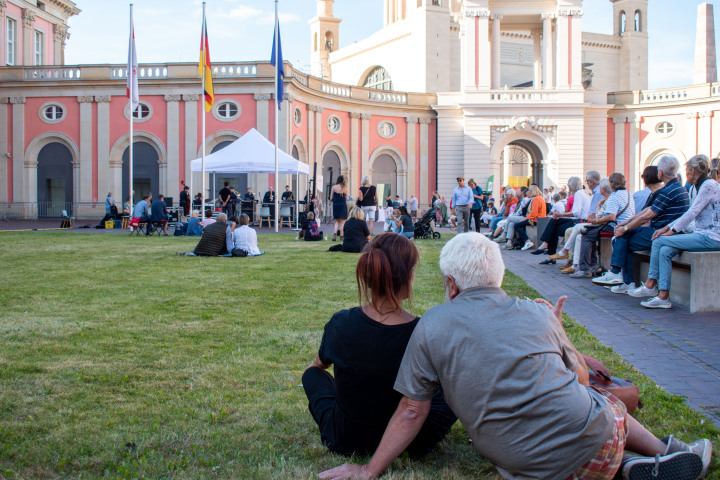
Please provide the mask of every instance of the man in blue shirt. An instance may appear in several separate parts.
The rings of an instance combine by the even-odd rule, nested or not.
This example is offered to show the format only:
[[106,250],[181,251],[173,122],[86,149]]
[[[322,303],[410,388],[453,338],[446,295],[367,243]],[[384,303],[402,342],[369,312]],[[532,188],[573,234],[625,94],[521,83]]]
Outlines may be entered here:
[[592,195],[588,213],[594,216],[597,208],[598,204],[603,197],[600,191],[599,185],[601,180],[601,174],[597,171],[588,171],[586,174],[586,183],[588,187],[593,193]]
[[470,209],[473,202],[473,196],[472,189],[468,186],[465,185],[465,180],[463,176],[459,176],[457,179],[458,186],[454,189],[451,203],[458,221],[458,232],[460,232],[460,226],[463,225],[463,232],[469,232],[470,228]]
[[151,222],[162,222],[163,226],[163,232],[166,237],[167,235],[167,225],[169,216],[167,210],[167,206],[164,200],[164,195],[160,194],[157,200],[153,201],[151,205]]
[[[680,166],[679,161],[674,157],[668,155],[661,158],[657,163],[659,180],[665,183],[664,187],[657,191],[650,205],[628,220],[620,224],[615,228],[611,261],[611,270],[600,277],[593,279],[594,283],[602,285],[613,285],[612,293],[626,293],[635,286],[634,277],[633,252],[650,249],[652,244],[652,237],[655,231],[669,224],[684,214],[689,209],[689,197],[687,191],[677,178],[677,173]],[[651,226],[642,226],[649,222]]]
[[133,217],[138,218],[142,221],[146,222],[146,235],[149,235],[151,230],[151,224],[149,216],[149,202],[151,198],[151,194],[146,194],[141,201],[136,204],[133,211]]

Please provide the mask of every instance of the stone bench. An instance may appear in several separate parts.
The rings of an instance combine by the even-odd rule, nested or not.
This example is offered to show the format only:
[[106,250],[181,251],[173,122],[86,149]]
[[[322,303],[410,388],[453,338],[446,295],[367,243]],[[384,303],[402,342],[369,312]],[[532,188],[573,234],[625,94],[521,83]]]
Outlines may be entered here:
[[[683,251],[673,259],[672,265],[670,299],[689,308],[690,312],[720,312],[720,251]],[[646,250],[634,253],[634,267],[636,284],[647,279],[649,265],[650,251]]]

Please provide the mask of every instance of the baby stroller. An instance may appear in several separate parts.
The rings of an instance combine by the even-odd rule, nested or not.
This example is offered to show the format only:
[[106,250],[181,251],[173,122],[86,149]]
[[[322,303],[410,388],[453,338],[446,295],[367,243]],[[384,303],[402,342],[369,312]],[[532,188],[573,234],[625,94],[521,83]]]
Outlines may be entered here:
[[437,239],[441,238],[441,234],[433,230],[431,223],[435,218],[436,211],[435,207],[431,207],[414,225],[414,238],[421,238],[428,239],[432,238]]

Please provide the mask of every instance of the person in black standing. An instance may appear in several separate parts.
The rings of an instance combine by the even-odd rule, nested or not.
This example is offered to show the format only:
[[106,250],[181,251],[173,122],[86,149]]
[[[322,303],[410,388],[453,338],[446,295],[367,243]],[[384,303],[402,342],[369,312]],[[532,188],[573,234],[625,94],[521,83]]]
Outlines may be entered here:
[[238,196],[234,188],[231,185],[230,190],[230,199],[228,204],[230,208],[231,212],[231,213],[227,215],[230,217],[235,215],[237,211],[237,208]]
[[371,184],[369,176],[365,176],[362,180],[362,184],[359,190],[356,205],[362,209],[369,229],[372,235],[375,219],[375,215],[378,208],[378,199],[376,187]]
[[179,199],[180,206],[183,208],[184,214],[186,216],[188,216],[190,211],[190,188],[182,182],[183,186],[183,190],[180,192]]
[[219,198],[221,203],[222,212],[231,217],[232,213],[230,202],[230,197],[231,192],[229,188],[229,182],[225,180],[224,184],[224,188],[220,190],[219,194]]
[[[419,319],[404,309],[402,303],[412,295],[415,266],[419,259],[418,251],[411,241],[395,233],[385,233],[375,237],[358,260],[356,271],[359,292],[364,301],[362,306],[336,312],[325,326],[319,350],[314,360],[302,375],[302,384],[308,399],[310,413],[318,425],[322,442],[330,451],[344,455],[369,455],[377,449],[387,424],[398,406],[401,396],[393,387],[405,350]],[[433,396],[429,414],[419,433],[406,450],[414,457],[428,453],[447,433],[457,419],[438,390]],[[350,234],[348,228],[353,220],[352,216],[346,223],[346,240]],[[335,378],[326,370],[333,364]],[[366,227],[365,222],[358,220],[359,224]]]

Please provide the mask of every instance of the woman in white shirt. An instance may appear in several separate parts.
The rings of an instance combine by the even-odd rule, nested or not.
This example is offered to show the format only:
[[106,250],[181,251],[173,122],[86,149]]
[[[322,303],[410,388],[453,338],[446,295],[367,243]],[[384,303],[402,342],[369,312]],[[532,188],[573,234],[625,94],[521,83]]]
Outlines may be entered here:
[[249,216],[245,214],[242,214],[239,219],[240,227],[236,228],[233,234],[233,239],[234,249],[240,249],[248,252],[248,255],[260,255],[264,253],[259,250],[257,243],[257,235],[255,230],[249,227]]

